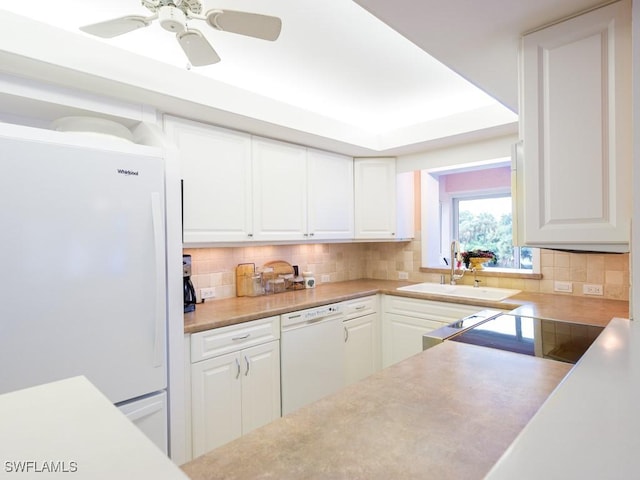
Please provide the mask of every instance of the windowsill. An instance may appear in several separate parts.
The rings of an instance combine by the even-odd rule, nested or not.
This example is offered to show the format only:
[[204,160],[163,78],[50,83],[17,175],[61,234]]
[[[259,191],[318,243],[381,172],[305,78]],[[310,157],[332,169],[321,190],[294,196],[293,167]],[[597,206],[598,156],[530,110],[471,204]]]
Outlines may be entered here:
[[[526,279],[539,280],[543,278],[542,273],[535,273],[531,270],[519,269],[520,270],[512,269],[503,269],[493,268],[489,269],[485,269],[476,271],[477,276],[494,277],[509,278]],[[442,267],[421,267],[420,271],[424,273],[432,273],[447,274],[451,272],[450,268]],[[466,271],[471,272],[471,269]]]

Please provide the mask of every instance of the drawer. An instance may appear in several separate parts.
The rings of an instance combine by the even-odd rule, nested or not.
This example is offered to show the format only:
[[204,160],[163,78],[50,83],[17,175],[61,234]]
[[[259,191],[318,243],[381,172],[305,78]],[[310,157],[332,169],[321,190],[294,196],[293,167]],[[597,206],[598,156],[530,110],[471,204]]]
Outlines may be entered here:
[[372,296],[364,297],[342,302],[343,308],[343,312],[347,320],[378,312],[378,296],[374,295]]
[[450,323],[457,320],[482,310],[486,310],[486,307],[419,299],[390,295],[385,295],[383,299],[383,309],[385,313],[393,313],[401,315],[434,320],[438,322]]
[[191,334],[191,362],[194,363],[206,359],[233,352],[252,346],[280,339],[280,316],[274,316],[248,322]]

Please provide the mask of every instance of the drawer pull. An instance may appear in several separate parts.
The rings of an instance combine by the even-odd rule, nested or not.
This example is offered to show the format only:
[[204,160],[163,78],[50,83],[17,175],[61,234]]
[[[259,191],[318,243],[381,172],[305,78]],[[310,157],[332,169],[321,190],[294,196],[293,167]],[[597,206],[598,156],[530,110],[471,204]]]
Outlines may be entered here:
[[233,336],[232,341],[236,341],[243,340],[249,337],[250,335],[250,333],[248,333],[246,334],[238,337],[234,337]]
[[237,372],[235,377],[236,381],[240,376],[241,372],[241,368],[240,363],[238,359],[238,358],[235,359],[237,370]]
[[355,308],[357,310],[361,310],[365,308],[367,306],[365,305],[360,305]]

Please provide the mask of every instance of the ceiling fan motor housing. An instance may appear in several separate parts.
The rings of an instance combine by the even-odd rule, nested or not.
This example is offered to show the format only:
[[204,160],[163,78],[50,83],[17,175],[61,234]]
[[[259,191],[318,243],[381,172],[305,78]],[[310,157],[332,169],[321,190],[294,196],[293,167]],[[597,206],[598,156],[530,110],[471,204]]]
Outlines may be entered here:
[[171,5],[167,5],[159,8],[158,13],[159,24],[166,30],[175,33],[180,33],[186,30],[186,15],[182,10]]

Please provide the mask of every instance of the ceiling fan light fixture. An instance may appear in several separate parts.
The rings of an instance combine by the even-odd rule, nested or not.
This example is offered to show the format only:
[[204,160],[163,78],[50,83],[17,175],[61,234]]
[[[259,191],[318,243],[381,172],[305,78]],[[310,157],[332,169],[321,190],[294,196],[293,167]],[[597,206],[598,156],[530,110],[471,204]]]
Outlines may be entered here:
[[79,28],[84,32],[104,38],[110,38],[130,32],[150,25],[154,20],[158,20],[162,28],[176,34],[177,40],[184,51],[192,66],[200,66],[209,65],[219,62],[220,58],[209,42],[201,32],[187,26],[187,21],[204,21],[213,28],[220,31],[229,32],[260,39],[273,41],[277,39],[281,31],[282,23],[280,18],[271,16],[239,11],[214,9],[209,11],[205,15],[201,15],[202,7],[202,0],[141,0],[143,6],[147,8],[153,15],[146,17],[133,15],[112,19]]
[[166,30],[175,33],[180,33],[186,31],[186,15],[182,10],[171,5],[159,7],[158,14],[159,24]]

